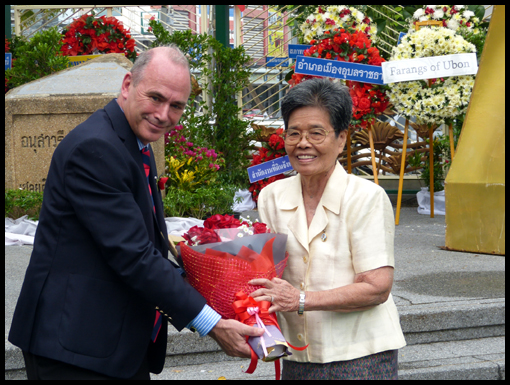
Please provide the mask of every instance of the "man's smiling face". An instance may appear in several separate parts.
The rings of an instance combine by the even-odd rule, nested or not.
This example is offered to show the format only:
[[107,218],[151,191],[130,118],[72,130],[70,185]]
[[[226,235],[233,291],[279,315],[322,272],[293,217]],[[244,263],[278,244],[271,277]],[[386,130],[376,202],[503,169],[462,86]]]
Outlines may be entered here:
[[173,62],[161,52],[156,52],[141,74],[142,78],[135,87],[131,73],[126,74],[123,81],[119,102],[134,133],[144,145],[156,141],[177,124],[184,111],[191,90],[189,70],[184,66]]

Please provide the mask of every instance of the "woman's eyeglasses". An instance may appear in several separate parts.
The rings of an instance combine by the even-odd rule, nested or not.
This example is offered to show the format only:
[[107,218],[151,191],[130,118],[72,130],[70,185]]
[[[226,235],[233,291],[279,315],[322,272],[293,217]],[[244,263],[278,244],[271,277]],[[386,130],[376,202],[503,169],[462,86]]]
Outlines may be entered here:
[[288,129],[285,133],[285,137],[284,139],[286,144],[290,145],[294,145],[298,143],[302,140],[303,134],[307,141],[313,144],[319,144],[325,141],[327,135],[331,132],[321,128],[313,128],[313,129],[306,131],[303,133],[297,130],[293,129]]

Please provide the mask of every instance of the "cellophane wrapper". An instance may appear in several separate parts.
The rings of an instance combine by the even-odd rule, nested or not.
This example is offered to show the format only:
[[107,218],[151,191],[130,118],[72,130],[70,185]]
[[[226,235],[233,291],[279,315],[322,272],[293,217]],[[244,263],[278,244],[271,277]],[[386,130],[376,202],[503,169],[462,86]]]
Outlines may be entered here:
[[[248,284],[250,280],[258,278],[265,278],[270,280],[276,277],[281,278],[288,259],[286,248],[287,235],[267,233],[237,237],[238,229],[217,230],[222,239],[231,239],[233,240],[196,246],[188,246],[181,241],[180,246],[180,254],[183,266],[190,284],[205,297],[207,303],[225,319],[234,319],[236,315],[232,305],[235,300],[235,294],[241,291],[249,295],[249,294],[261,287]],[[265,335],[265,340],[273,344],[285,345],[285,348],[271,349],[271,345],[267,345],[268,351],[284,351],[276,357],[272,353],[266,358],[260,347],[260,338],[251,337],[248,341],[260,359],[270,361],[283,356],[291,354],[280,331],[275,327],[271,327],[272,338]]]

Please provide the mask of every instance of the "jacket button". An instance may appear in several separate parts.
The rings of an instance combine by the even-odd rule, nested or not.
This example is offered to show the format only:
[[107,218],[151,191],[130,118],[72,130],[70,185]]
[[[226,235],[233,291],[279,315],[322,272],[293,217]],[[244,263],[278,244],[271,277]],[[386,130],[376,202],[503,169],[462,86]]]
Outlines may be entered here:
[[298,340],[301,341],[303,340],[303,335],[300,333],[298,333],[297,336]]
[[308,262],[308,257],[307,256],[303,256],[303,260],[305,264],[306,263]]

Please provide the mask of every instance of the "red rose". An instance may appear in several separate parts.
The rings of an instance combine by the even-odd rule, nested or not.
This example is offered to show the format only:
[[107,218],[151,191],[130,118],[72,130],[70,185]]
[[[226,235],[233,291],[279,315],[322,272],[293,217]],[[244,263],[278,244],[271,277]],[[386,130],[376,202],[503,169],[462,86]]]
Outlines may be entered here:
[[368,98],[364,97],[363,97],[359,99],[358,107],[363,110],[366,109],[370,108],[370,100]]
[[167,177],[162,177],[158,182],[158,186],[160,190],[164,190],[165,189],[165,185],[169,178]]
[[203,229],[197,226],[194,226],[188,230],[188,232],[183,235],[183,238],[192,244],[193,244],[194,241],[192,239],[193,237],[197,237],[201,234],[202,230]]
[[202,232],[198,237],[199,244],[206,244],[210,243],[221,242],[221,238],[218,235],[214,230],[204,228]]
[[197,226],[193,226],[195,227],[190,228],[188,232],[182,236],[183,238],[188,241],[190,245],[194,245],[195,243],[202,244],[206,244],[210,243],[221,242],[221,239],[215,231],[211,229],[203,228]]
[[240,220],[235,218],[234,216],[226,215],[222,215],[216,214],[206,219],[204,223],[204,227],[210,229],[216,229],[235,228],[239,227],[241,224]]
[[254,234],[270,233],[269,232],[271,231],[267,228],[267,225],[263,223],[259,222],[255,222],[253,225],[253,230]]

